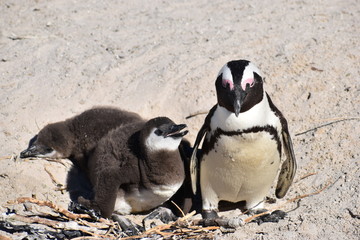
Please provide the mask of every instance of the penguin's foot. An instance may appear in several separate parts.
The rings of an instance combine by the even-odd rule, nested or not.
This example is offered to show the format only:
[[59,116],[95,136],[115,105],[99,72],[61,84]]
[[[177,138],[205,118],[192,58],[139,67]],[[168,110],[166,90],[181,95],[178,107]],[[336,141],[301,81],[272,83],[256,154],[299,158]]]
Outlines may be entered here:
[[171,210],[167,208],[163,207],[159,207],[154,210],[147,216],[143,219],[143,227],[144,225],[145,229],[149,229],[157,225],[169,223],[171,221],[175,221],[177,218]]
[[216,217],[218,218],[200,219],[197,224],[201,225],[205,227],[210,226],[218,226],[224,228],[230,228],[234,229],[242,226],[245,224],[244,220],[240,217],[228,218]]
[[84,213],[89,215],[92,219],[96,221],[100,219],[101,217],[101,215],[99,211],[89,208],[86,206],[77,202],[75,202],[71,201],[68,207],[68,210],[75,213],[84,214]]
[[[265,214],[256,218],[250,222],[255,222],[259,225],[266,222],[272,222],[276,223],[285,218],[286,214],[287,216],[286,212],[285,212],[281,210],[276,210],[270,213],[266,214]],[[264,212],[268,210],[264,209],[260,209],[262,210],[258,210],[254,211],[257,212],[254,214],[259,214]],[[251,212],[253,212],[252,210]]]
[[111,217],[113,221],[114,221],[118,222],[122,230],[126,235],[131,236],[140,235],[144,229],[140,226],[134,223],[125,217],[121,215],[113,214]]
[[216,211],[214,210],[203,210],[201,214],[202,214],[202,218],[205,219],[214,219],[219,218],[219,217]]
[[245,211],[245,214],[252,215],[262,214],[263,213],[268,211],[267,209],[263,208],[258,208],[256,209],[247,209],[249,210]]

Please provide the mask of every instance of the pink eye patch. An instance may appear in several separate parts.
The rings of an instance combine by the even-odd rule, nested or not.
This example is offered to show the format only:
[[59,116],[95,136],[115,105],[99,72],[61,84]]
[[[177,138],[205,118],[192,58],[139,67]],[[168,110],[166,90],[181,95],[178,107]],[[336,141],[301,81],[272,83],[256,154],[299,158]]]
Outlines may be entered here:
[[252,87],[254,87],[252,86],[256,83],[255,82],[253,78],[248,78],[250,79],[247,79],[241,82],[241,86],[244,91],[246,90],[246,85],[249,84],[251,88]]
[[223,87],[227,88],[226,87],[228,84],[231,91],[232,90],[234,89],[234,85],[233,82],[227,79],[222,79],[222,83]]

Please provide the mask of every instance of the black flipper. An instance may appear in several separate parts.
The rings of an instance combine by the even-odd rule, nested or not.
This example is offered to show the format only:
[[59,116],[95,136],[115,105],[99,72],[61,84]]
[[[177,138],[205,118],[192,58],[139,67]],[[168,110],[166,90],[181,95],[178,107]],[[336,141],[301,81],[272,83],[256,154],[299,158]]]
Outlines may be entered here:
[[129,236],[133,236],[140,235],[144,230],[142,227],[134,223],[127,218],[121,215],[115,214],[114,213],[111,217],[114,221],[118,222],[121,228],[124,233]]
[[209,113],[206,117],[203,125],[199,131],[196,138],[193,149],[192,155],[190,161],[190,170],[192,186],[193,193],[196,194],[197,190],[197,186],[200,168],[199,157],[197,153],[198,153],[200,143],[205,135],[210,131],[210,121],[213,114],[217,107],[217,105],[215,105],[209,112]]
[[175,221],[177,218],[173,212],[172,213],[171,209],[164,207],[159,207],[154,210],[147,216],[144,218],[142,222],[144,227],[146,230],[151,228],[157,225],[159,222],[160,220],[160,224],[166,224],[172,221]]
[[269,96],[267,94],[268,101],[271,108],[276,114],[280,119],[282,127],[282,132],[283,148],[286,158],[282,165],[279,175],[275,193],[277,198],[281,198],[284,197],[292,183],[296,172],[297,166],[292,143],[288,128],[287,122],[283,115],[276,107],[272,102]]
[[100,211],[95,210],[86,206],[82,204],[77,202],[71,201],[68,207],[68,210],[75,213],[80,214],[87,214],[93,219],[96,221],[100,219],[101,217]]

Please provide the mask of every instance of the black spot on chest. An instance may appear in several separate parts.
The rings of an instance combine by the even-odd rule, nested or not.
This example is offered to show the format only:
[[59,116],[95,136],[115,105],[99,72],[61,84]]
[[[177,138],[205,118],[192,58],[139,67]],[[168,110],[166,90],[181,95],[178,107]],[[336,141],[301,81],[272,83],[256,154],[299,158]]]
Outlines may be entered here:
[[217,142],[220,138],[222,136],[231,136],[229,137],[236,136],[242,136],[249,133],[255,133],[266,132],[270,134],[271,135],[271,139],[275,140],[277,144],[277,149],[279,153],[280,157],[281,155],[281,143],[279,135],[277,131],[273,126],[267,125],[262,127],[258,126],[239,131],[225,131],[221,129],[217,128],[214,132],[214,134],[210,137],[209,141],[205,138],[203,146],[203,151],[205,155],[209,153],[209,151],[215,149],[213,150],[217,151],[217,146],[218,146]]

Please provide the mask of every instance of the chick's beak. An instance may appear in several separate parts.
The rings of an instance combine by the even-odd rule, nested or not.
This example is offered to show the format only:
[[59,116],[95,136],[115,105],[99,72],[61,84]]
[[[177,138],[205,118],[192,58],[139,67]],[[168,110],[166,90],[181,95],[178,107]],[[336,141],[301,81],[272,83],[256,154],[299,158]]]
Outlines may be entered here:
[[165,137],[171,137],[176,138],[185,136],[188,132],[187,130],[183,131],[180,131],[187,127],[187,125],[185,124],[181,124],[177,125],[175,124],[171,126],[168,132],[165,133]]

